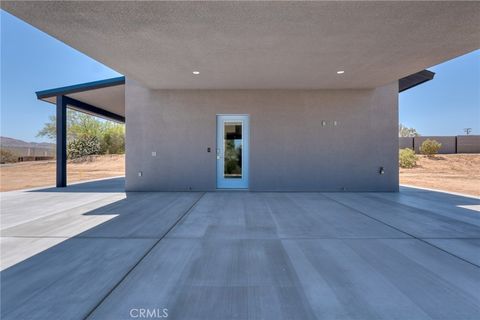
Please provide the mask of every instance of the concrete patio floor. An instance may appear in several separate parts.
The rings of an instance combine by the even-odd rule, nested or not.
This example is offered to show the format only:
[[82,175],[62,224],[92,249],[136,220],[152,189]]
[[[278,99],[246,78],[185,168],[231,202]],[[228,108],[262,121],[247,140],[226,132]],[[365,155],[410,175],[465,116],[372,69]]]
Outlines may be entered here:
[[169,319],[477,319],[480,314],[480,203],[478,199],[404,187],[400,193],[253,193],[249,192],[183,193],[123,193],[123,178],[72,185],[65,189],[49,189],[2,193],[1,198],[1,319],[133,319],[140,309],[167,309]]

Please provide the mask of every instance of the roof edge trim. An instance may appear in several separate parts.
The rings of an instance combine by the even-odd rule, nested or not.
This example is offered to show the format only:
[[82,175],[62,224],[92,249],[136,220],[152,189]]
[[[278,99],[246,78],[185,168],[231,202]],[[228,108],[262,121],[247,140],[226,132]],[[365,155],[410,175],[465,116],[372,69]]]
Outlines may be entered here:
[[401,79],[399,79],[399,92],[402,92],[410,89],[424,83],[433,79],[435,75],[435,73],[426,69],[413,74],[412,74]]
[[97,89],[125,84],[125,76],[118,77],[112,78],[96,81],[79,84],[68,86],[50,89],[35,92],[38,100],[39,100],[56,96],[69,94]]

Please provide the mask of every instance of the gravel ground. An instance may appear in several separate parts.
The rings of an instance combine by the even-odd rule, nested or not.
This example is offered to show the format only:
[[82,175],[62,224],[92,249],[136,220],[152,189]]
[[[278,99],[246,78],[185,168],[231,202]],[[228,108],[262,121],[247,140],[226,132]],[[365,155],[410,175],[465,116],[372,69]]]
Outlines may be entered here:
[[419,156],[419,160],[416,167],[411,169],[400,169],[400,183],[409,185],[436,189],[467,194],[476,196],[480,196],[480,154],[452,154],[448,155],[440,155],[430,158],[423,156]]
[[[0,191],[6,191],[46,186],[50,186],[55,184],[55,161],[36,161],[2,165],[0,167]],[[69,161],[67,165],[68,178],[67,182],[72,182],[119,176],[125,175],[125,159],[124,155],[103,155],[90,157],[87,161],[79,162],[73,162]]]

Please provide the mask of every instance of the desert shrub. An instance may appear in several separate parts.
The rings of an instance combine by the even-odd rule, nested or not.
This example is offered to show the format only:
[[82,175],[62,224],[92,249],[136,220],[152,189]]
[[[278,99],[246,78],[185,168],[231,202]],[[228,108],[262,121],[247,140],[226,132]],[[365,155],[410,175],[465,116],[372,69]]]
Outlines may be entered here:
[[399,166],[402,168],[412,168],[416,166],[417,157],[415,154],[414,150],[413,150],[409,148],[404,148],[406,149],[400,149],[399,152]]
[[77,159],[85,157],[90,155],[99,154],[101,149],[100,142],[96,136],[82,135],[73,140],[68,143],[67,148],[67,155],[69,159]]
[[101,143],[101,154],[121,154],[125,153],[125,133],[123,125],[113,124],[109,124],[111,125],[106,125],[102,136]]
[[0,162],[1,164],[8,163],[13,163],[18,161],[18,156],[13,152],[9,150],[3,149],[1,149],[0,152]]
[[421,145],[419,149],[422,154],[429,156],[433,156],[438,153],[442,145],[442,144],[436,141],[436,140],[426,139]]

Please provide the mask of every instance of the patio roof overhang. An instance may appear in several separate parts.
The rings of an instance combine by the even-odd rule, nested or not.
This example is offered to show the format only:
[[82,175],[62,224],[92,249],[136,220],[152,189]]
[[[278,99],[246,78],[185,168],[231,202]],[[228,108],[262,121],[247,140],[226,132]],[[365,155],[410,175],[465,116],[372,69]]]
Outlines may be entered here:
[[62,87],[40,91],[36,92],[37,99],[54,104],[57,104],[59,97],[63,96],[63,100],[69,108],[107,119],[122,123],[125,123],[125,76],[114,78]]
[[[368,89],[388,84],[445,61],[478,49],[480,36],[480,2],[470,1],[273,1],[5,1],[0,2],[1,8],[150,89]],[[336,71],[345,71],[340,76]]]
[[427,70],[423,70],[421,71],[413,74],[403,78],[399,80],[399,92],[402,92],[417,86],[421,84],[431,80],[434,78],[435,74],[434,72]]

